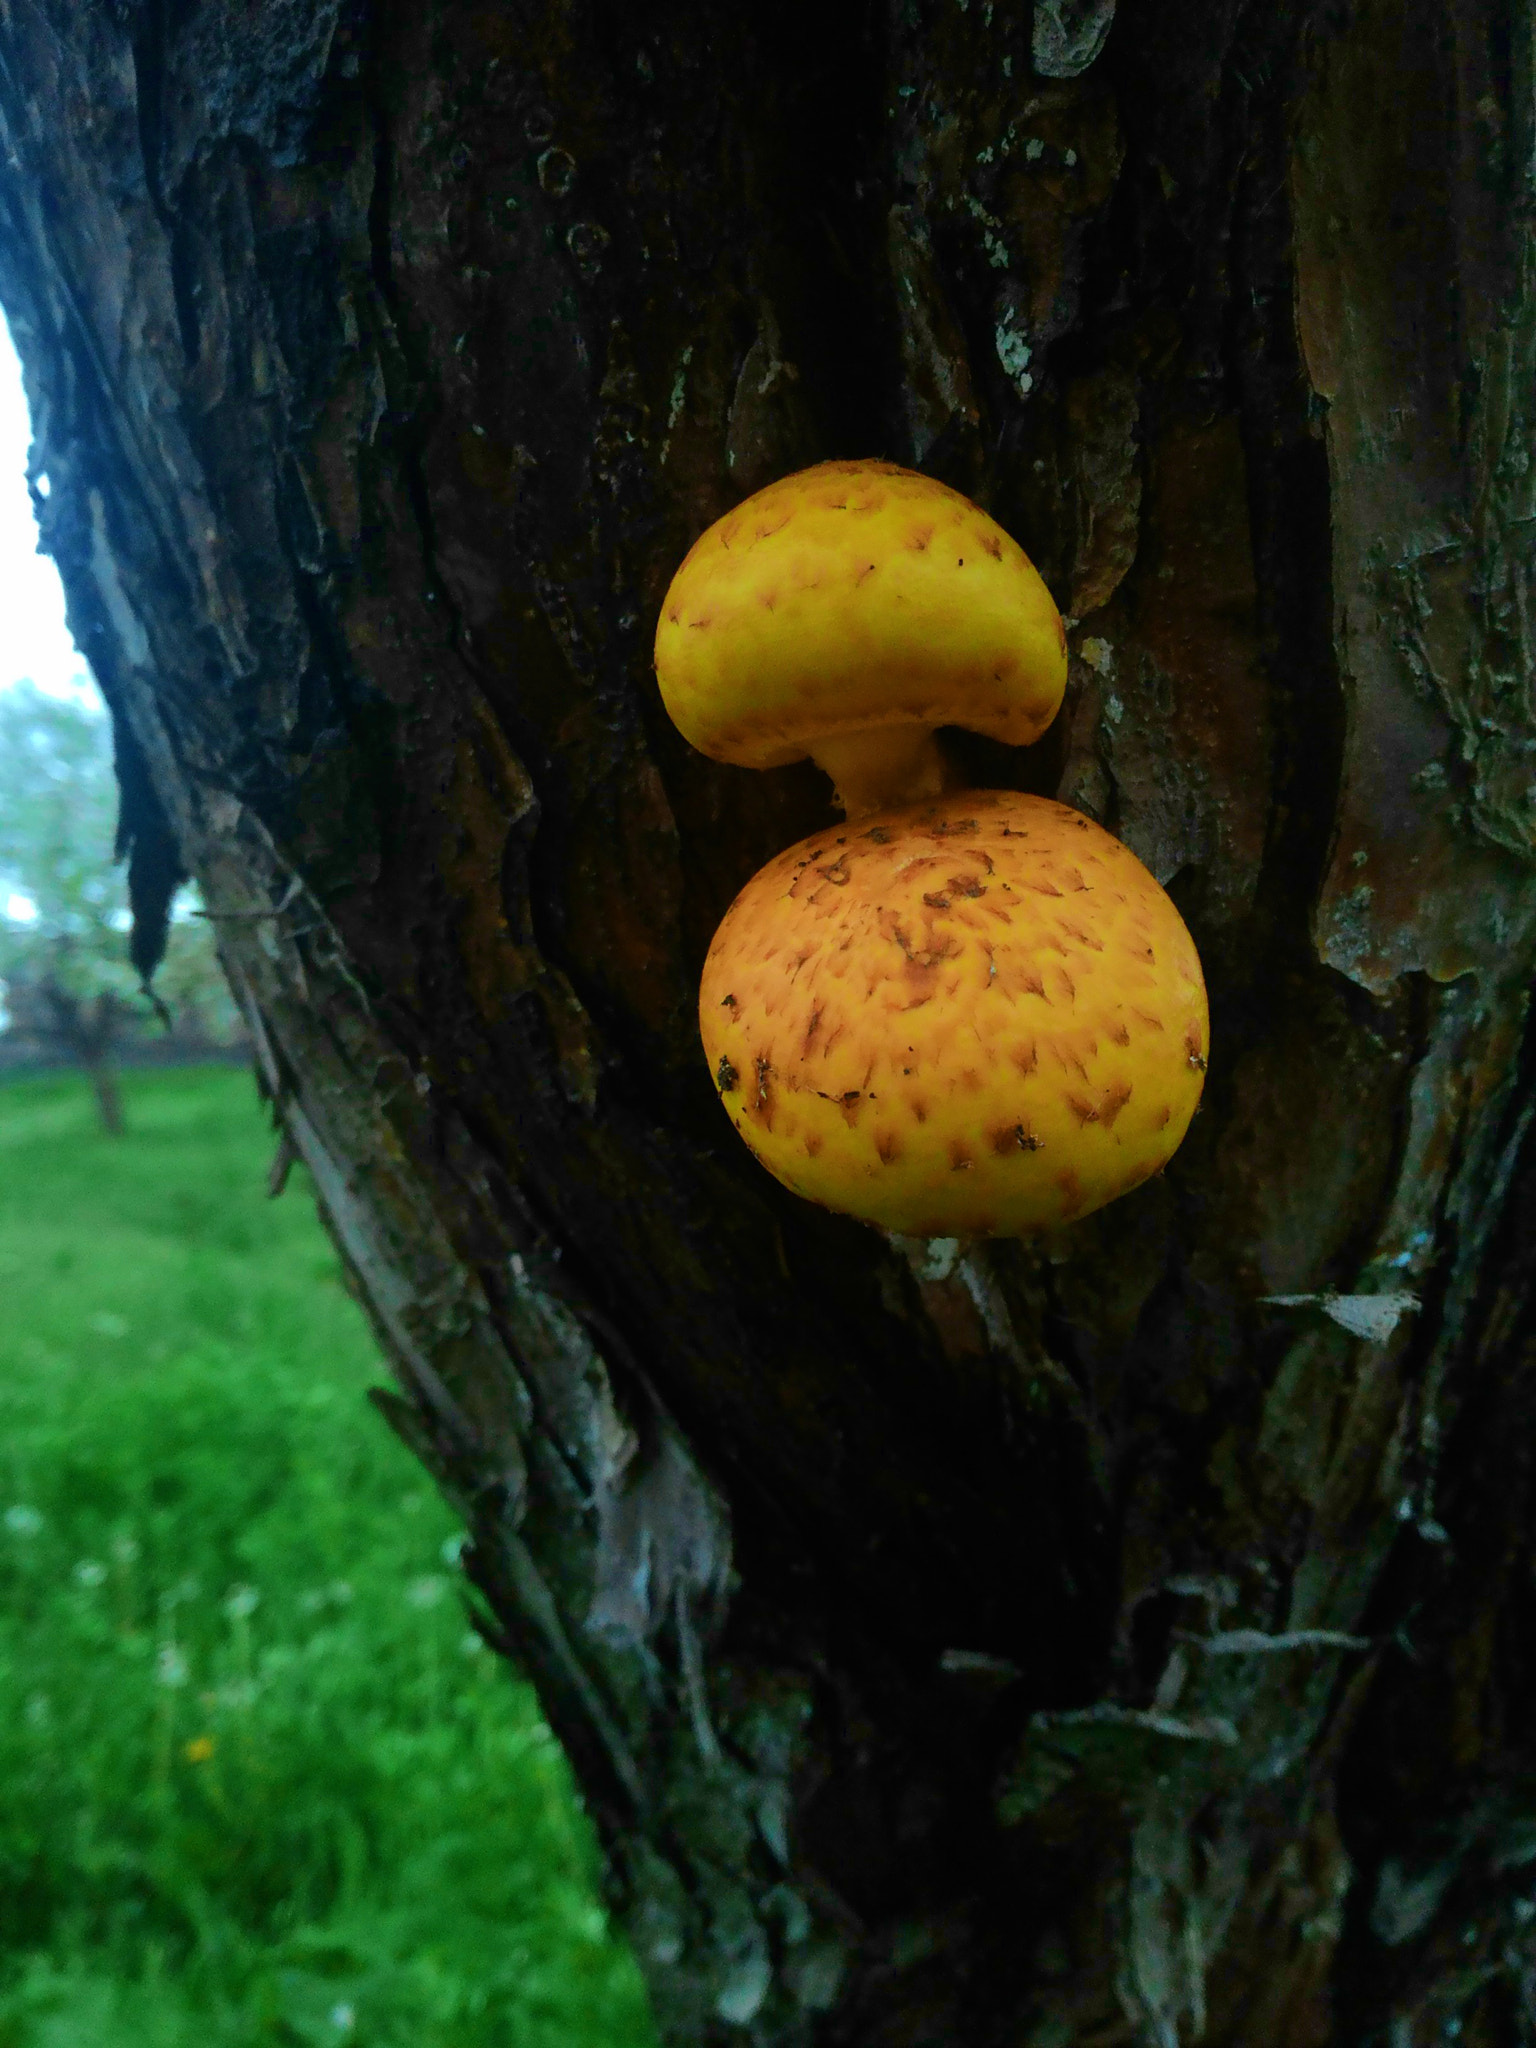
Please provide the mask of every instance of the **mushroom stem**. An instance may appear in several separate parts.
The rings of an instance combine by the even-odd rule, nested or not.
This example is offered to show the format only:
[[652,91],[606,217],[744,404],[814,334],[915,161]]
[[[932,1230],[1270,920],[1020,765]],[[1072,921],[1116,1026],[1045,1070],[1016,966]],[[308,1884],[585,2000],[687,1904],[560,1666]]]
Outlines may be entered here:
[[812,759],[834,782],[834,800],[851,820],[879,810],[910,804],[943,793],[950,780],[949,767],[930,728],[914,724],[880,726],[819,737],[812,748]]

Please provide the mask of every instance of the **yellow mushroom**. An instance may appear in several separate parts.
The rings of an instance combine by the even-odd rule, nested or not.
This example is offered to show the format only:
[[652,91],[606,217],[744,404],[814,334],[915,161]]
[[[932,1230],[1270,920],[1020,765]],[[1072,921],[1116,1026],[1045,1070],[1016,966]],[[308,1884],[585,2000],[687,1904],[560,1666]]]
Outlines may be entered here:
[[699,998],[703,1041],[718,1091],[739,1133],[768,1170],[802,1197],[917,1237],[1018,1235],[1066,1223],[1132,1189],[1164,1166],[1182,1139],[1201,1095],[1208,1045],[1207,1003],[1197,951],[1174,905],[1130,850],[1084,816],[1045,798],[973,790],[813,836],[775,858],[741,891],[714,937]]
[[888,463],[863,460],[830,462],[788,477],[755,494],[701,535],[679,569],[664,601],[655,644],[656,670],[666,709],[687,739],[710,758],[763,769],[811,756],[830,774],[848,817],[937,794],[946,784],[933,729],[954,724],[1015,745],[1036,740],[1060,707],[1066,678],[1065,636],[1057,607],[1021,547],[980,508],[939,482]]

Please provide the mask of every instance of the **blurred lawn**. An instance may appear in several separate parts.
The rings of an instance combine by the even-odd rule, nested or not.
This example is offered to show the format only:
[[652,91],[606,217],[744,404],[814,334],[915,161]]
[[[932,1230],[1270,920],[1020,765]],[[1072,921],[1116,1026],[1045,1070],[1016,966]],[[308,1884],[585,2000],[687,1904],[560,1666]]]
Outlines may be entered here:
[[379,1366],[300,1178],[278,1204],[262,1192],[271,1140],[245,1074],[204,1070],[127,1075],[128,1138],[117,1145],[97,1132],[85,1085],[69,1077],[0,1086],[0,2048],[246,2048],[246,2044],[365,2044],[376,2048],[635,2048],[654,2039],[634,1965],[609,1936],[592,1886],[593,1852],[561,1759],[531,1699],[467,1629],[456,1579],[454,1524],[421,1473],[362,1399]]

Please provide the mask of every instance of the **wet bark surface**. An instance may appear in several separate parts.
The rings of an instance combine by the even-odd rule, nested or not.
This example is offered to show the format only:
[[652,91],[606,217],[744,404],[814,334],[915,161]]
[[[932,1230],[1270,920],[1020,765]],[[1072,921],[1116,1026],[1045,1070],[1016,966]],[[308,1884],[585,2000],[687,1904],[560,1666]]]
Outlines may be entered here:
[[[1536,1210],[1526,998],[1532,963],[1533,69],[1527,13],[1486,0],[1359,0],[1356,6],[1092,0],[724,10],[298,0],[0,0],[0,292],[30,379],[43,529],[115,720],[143,948],[183,868],[205,889],[283,1136],[305,1161],[400,1383],[380,1404],[465,1510],[488,1628],[535,1679],[610,1849],[613,1894],[674,2044],[1420,2044],[1535,2040],[1531,1232]],[[1206,1106],[1167,1175],[1050,1243],[902,1246],[783,1194],[734,1140],[696,1047],[693,992],[713,924],[757,865],[832,815],[815,771],[740,772],[693,757],[660,713],[648,645],[668,575],[698,530],[755,486],[821,456],[914,462],[979,497],[1034,554],[1072,625],[1068,707],[1028,754],[956,739],[975,782],[1058,793],[1119,833],[1171,889],[1207,963],[1214,1027]]]

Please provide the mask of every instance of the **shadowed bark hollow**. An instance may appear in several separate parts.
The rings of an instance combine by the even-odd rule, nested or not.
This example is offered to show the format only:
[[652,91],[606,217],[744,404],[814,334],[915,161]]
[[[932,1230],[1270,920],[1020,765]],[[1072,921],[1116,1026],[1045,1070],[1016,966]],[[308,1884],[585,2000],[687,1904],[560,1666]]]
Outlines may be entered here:
[[[608,1845],[612,1889],[671,2043],[852,2048],[1510,2043],[1535,2041],[1531,1249],[1536,1203],[1527,989],[1536,945],[1531,614],[1536,352],[1532,18],[1507,1],[871,0],[754,9],[454,0],[0,0],[0,283],[36,411],[38,507],[125,763],[125,839],[143,876],[197,875],[285,1138],[303,1158],[400,1382],[381,1404],[464,1510],[492,1633],[534,1678]],[[779,1191],[731,1134],[697,1050],[693,992],[715,920],[761,862],[832,815],[815,771],[737,772],[693,756],[661,715],[648,650],[668,575],[701,527],[765,480],[820,457],[872,453],[920,465],[976,495],[1024,542],[1073,623],[1067,709],[1034,751],[957,741],[976,781],[1059,793],[1119,833],[1171,888],[1208,965],[1214,1047],[1204,1112],[1167,1175],[1049,1244],[903,1247]]]

